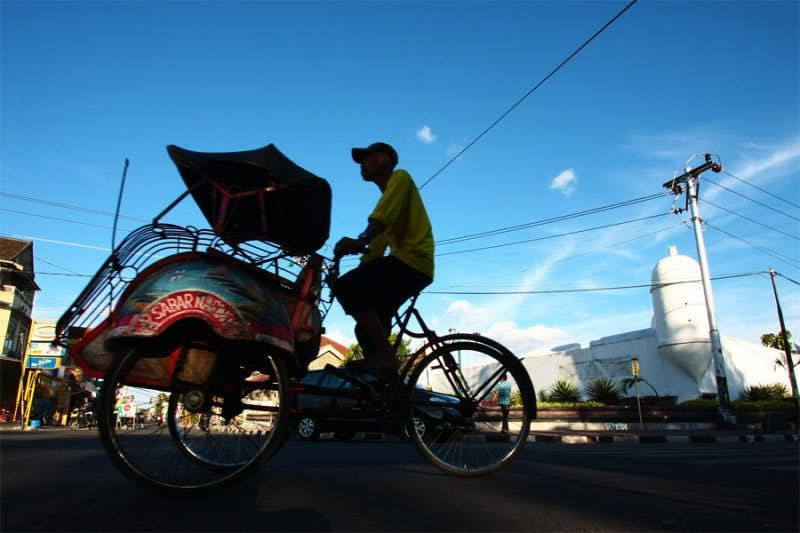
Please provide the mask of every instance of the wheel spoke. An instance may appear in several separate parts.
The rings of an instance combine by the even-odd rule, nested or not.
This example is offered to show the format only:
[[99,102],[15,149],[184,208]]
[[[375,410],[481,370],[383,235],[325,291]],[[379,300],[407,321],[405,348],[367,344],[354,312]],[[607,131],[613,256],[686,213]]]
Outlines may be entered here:
[[[184,383],[174,378],[171,385],[150,388],[142,383],[138,362],[142,359],[136,348],[118,356],[109,370],[98,403],[99,427],[104,446],[114,462],[126,476],[151,488],[178,492],[209,490],[224,486],[246,475],[261,461],[273,454],[284,440],[288,421],[288,382],[281,358],[265,355],[271,380],[256,384],[235,381],[232,377],[249,375],[248,368],[235,367],[236,353],[221,353],[216,359],[225,361],[226,367],[215,366],[202,383]],[[134,429],[127,429],[122,414],[132,410]]]
[[[528,413],[535,412],[535,406],[524,403],[531,396],[519,394],[520,386],[528,386],[529,380],[523,367],[508,353],[465,337],[444,344],[417,363],[410,377],[411,394],[409,420],[422,419],[426,428],[424,432],[417,431],[411,436],[423,456],[440,469],[459,475],[479,475],[491,472],[508,463],[524,445],[529,431]],[[517,405],[507,409],[498,405],[493,397],[504,377],[516,393]]]

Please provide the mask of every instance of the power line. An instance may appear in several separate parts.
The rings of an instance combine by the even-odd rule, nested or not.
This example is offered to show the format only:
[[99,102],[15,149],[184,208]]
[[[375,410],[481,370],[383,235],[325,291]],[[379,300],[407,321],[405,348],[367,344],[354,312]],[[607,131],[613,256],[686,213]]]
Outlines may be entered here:
[[97,246],[78,243],[74,242],[57,240],[35,237],[18,235],[11,235],[11,237],[19,239],[32,241],[39,242],[44,242],[63,245],[97,250],[104,251],[112,251],[107,247]]
[[39,257],[35,257],[35,261],[43,262],[44,263],[54,267],[59,268],[71,274],[77,275],[81,275],[71,270],[59,265],[53,263],[43,259]]
[[[69,273],[61,272],[35,272],[36,276],[44,275],[45,276],[52,276],[73,277],[91,278],[94,276],[90,274]],[[51,266],[57,266],[56,264]]]
[[738,177],[727,171],[723,169],[723,173],[733,178],[762,192],[775,198],[792,206],[800,209],[800,205],[792,202],[756,185]]
[[[643,233],[631,238],[620,241],[617,241],[604,246],[599,247],[579,253],[568,256],[553,261],[550,263],[554,264],[571,260],[580,257],[603,251],[610,248],[638,240],[647,237],[658,234],[664,231],[684,226],[682,223],[677,223],[666,226],[654,231]],[[522,270],[500,276],[494,276],[497,278],[513,274],[519,275],[531,269],[524,269]]]
[[[36,217],[36,218],[52,220],[77,224],[104,229],[112,230],[111,227],[95,224],[69,219],[49,216],[33,213],[4,208],[0,208],[0,211]],[[132,231],[119,228],[118,228],[118,231]]]
[[[601,206],[567,214],[516,225],[440,240],[435,243],[437,247],[501,234],[563,221],[634,205],[670,195],[670,192],[663,192]],[[473,249],[468,251],[476,251],[488,248],[505,246],[544,239],[538,238],[525,241]],[[437,253],[436,257],[454,254],[465,253],[465,251]],[[580,231],[561,234],[564,236],[590,230],[578,230]],[[350,261],[343,260],[342,266],[350,265]],[[599,226],[593,229],[599,229],[605,226]],[[552,238],[557,236],[544,237]],[[658,214],[653,216],[662,216]]]
[[778,272],[775,273],[785,279],[796,285],[800,285],[800,282],[799,282],[788,277]]
[[[49,206],[56,207],[93,214],[113,217],[116,215],[111,212],[86,208],[69,204],[61,203],[39,199],[14,193],[0,192],[0,196],[22,200]],[[140,222],[151,222],[151,220],[138,217],[124,215],[120,215],[119,218]]]
[[654,231],[645,233],[632,238],[617,242],[598,248],[597,248],[569,256],[552,262],[555,263],[566,261],[579,257],[599,252],[607,249],[634,241],[649,236],[655,235],[667,230],[679,227],[683,227],[683,223],[676,223],[659,229]]
[[751,201],[774,212],[778,213],[795,220],[800,221],[800,218],[794,216],[786,213],[782,211],[747,196],[718,183],[707,177],[704,177],[703,179],[717,186],[741,197]]
[[800,240],[800,239],[797,235],[788,233],[781,230],[762,223],[758,221],[745,216],[740,214],[718,205],[706,199],[705,198],[704,202],[716,208],[741,218],[759,225],[763,227],[782,234],[796,240]]
[[715,225],[709,223],[708,227],[712,228],[730,237],[764,253],[795,268],[800,268],[800,261],[797,260],[780,253],[772,251],[751,242],[747,240],[732,234]]
[[[652,287],[652,283],[641,284],[577,289],[563,289],[541,290],[519,291],[431,291],[425,290],[424,293],[429,294],[464,295],[513,295],[536,294],[556,294],[567,293],[598,292],[633,289],[640,288],[648,288]],[[763,271],[712,277],[711,280],[721,280],[749,276],[760,275],[764,273]],[[666,286],[690,283],[700,283],[700,279],[664,283],[658,284],[661,286]]]
[[[631,238],[613,242],[604,246],[600,246],[599,248],[593,248],[580,253],[571,255],[560,259],[556,259],[553,263],[559,263],[599,252],[624,244],[655,235],[674,228],[683,227],[683,222],[675,223],[656,230],[643,233]],[[436,254],[436,257],[440,257],[447,254],[446,252],[443,254]],[[525,272],[528,270],[526,269],[514,273],[520,273]]]
[[629,206],[659,198],[669,195],[670,192],[654,194],[580,211],[516,225],[470,234],[440,240],[435,243],[437,246],[456,243],[510,232],[562,221]]
[[657,214],[599,226],[557,234],[518,241],[493,245],[482,247],[455,251],[436,254],[437,257],[492,249],[527,243],[556,238],[609,228],[646,220],[672,214],[667,212]]
[[485,129],[459,152],[448,161],[419,187],[420,190],[433,180],[454,162],[458,158],[482,138],[550,78],[605,30],[626,12],[631,7],[638,1],[633,0],[590,37],[538,83],[503,113],[490,125]]

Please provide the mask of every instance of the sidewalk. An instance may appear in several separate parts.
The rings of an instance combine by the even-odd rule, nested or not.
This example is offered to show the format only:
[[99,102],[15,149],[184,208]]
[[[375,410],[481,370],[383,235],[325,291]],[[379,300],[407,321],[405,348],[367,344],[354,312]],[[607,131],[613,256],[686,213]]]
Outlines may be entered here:
[[9,432],[41,432],[76,431],[78,430],[83,431],[88,430],[84,428],[70,428],[69,426],[61,425],[48,425],[37,428],[31,427],[22,428],[19,422],[5,422],[0,424],[0,433]]
[[700,443],[729,442],[798,441],[798,434],[789,432],[766,432],[755,426],[730,429],[722,429],[711,423],[647,423],[642,427],[637,423],[597,423],[532,421],[529,441],[538,442],[558,442],[571,444],[618,443],[652,443],[693,442]]

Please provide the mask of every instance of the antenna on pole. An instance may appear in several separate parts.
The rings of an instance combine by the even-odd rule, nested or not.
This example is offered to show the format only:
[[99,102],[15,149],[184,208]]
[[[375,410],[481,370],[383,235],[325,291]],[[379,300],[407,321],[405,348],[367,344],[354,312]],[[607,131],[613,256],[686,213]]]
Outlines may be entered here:
[[686,184],[687,200],[691,210],[691,217],[695,235],[709,325],[709,335],[715,371],[718,396],[720,404],[719,411],[722,424],[733,426],[736,422],[736,417],[731,407],[726,376],[721,338],[718,329],[715,311],[714,299],[710,281],[710,275],[702,229],[702,220],[700,216],[698,201],[698,188],[697,184],[700,174],[708,170],[718,173],[722,170],[722,166],[718,162],[712,161],[711,154],[705,154],[705,162],[695,168],[687,167],[683,174],[662,185],[677,196],[685,191],[681,185]]
[[117,201],[115,214],[112,232],[111,249],[113,254],[116,247],[115,245],[115,241],[120,208],[126,179],[127,171],[129,164],[129,160],[125,157],[123,172]]

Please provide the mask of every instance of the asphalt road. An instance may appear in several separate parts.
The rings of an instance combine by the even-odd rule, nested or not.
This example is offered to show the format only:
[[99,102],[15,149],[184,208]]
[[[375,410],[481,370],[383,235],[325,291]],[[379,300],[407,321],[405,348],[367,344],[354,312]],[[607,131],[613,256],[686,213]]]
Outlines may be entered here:
[[253,477],[222,493],[196,498],[169,498],[149,493],[131,484],[112,466],[102,450],[95,431],[50,430],[33,433],[0,432],[0,531],[27,531],[609,531],[799,531],[800,480],[797,442],[629,444],[577,445],[532,442],[508,468],[485,478],[461,479],[442,474],[426,464],[411,444],[400,442],[300,442],[293,439]]

